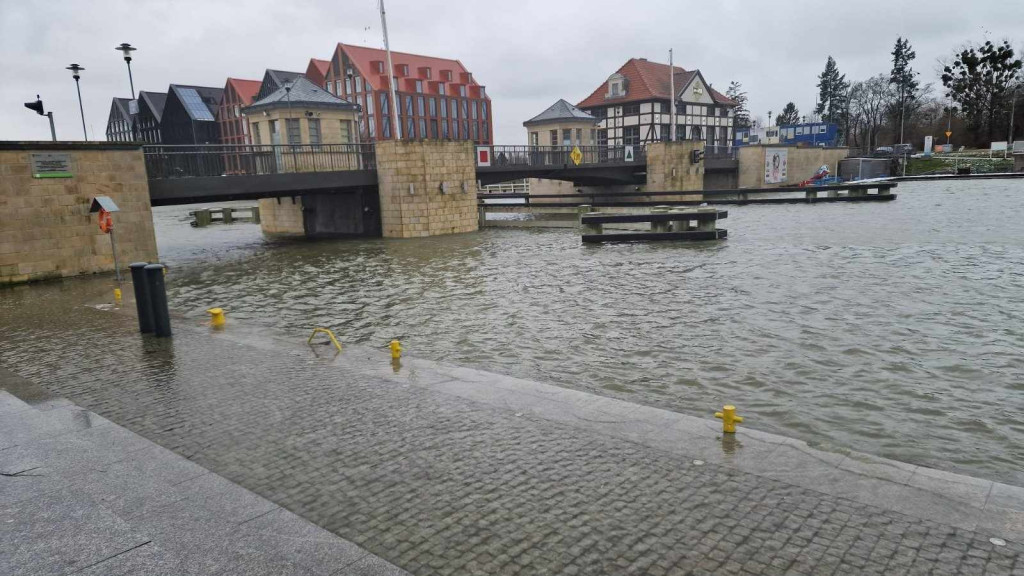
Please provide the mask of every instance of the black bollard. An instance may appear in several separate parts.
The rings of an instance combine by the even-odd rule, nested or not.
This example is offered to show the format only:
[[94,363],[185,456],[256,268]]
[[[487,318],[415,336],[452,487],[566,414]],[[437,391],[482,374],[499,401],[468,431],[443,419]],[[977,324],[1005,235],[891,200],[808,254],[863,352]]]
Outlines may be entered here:
[[154,326],[152,305],[145,273],[145,267],[149,264],[144,262],[138,262],[130,264],[131,275],[136,303],[140,333],[150,333],[154,332]]
[[169,315],[164,278],[164,266],[160,264],[149,264],[144,267],[151,305],[155,335],[159,337],[170,337],[172,333]]

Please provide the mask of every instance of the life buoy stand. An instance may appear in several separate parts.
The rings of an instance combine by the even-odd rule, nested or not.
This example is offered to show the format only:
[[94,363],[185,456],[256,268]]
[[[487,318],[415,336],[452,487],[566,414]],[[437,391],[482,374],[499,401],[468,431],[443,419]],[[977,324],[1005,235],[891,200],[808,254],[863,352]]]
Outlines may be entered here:
[[108,235],[113,228],[113,220],[110,212],[105,210],[101,209],[98,214],[99,218],[99,227],[102,232]]

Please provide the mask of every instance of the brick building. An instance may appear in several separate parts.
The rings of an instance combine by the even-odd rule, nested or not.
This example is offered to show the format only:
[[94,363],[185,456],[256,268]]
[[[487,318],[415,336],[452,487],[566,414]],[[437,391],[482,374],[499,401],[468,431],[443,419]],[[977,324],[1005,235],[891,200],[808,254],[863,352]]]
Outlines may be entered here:
[[237,145],[252,143],[247,123],[242,111],[246,107],[250,106],[259,90],[261,85],[261,81],[228,78],[224,88],[223,96],[216,115],[220,131],[221,143]]
[[[484,86],[480,85],[460,61],[391,51],[394,69],[390,75],[396,83],[401,139],[438,139],[469,140],[482,144],[493,143],[492,107]],[[333,94],[362,106],[362,114],[358,124],[362,141],[395,139],[395,134],[386,52],[382,50],[339,43],[332,56],[324,85]]]
[[311,82],[316,85],[326,89],[326,77],[330,64],[329,60],[324,60],[311,58],[304,76]]

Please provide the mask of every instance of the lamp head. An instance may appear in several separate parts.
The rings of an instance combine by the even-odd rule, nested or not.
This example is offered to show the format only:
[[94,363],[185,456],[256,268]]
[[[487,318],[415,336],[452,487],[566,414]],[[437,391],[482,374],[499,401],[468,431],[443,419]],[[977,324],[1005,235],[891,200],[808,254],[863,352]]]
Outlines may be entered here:
[[73,76],[76,81],[80,79],[80,73],[86,69],[78,64],[74,63],[69,66],[65,69],[72,71]]
[[126,62],[130,62],[132,58],[131,57],[131,52],[136,50],[136,48],[131,46],[129,43],[123,43],[118,46],[114,49],[122,52]]

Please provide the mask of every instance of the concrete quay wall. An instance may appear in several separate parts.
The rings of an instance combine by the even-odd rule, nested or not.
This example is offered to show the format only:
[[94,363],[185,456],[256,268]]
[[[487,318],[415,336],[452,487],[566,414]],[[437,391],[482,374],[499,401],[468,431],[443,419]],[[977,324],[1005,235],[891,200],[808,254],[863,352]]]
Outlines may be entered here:
[[[96,215],[88,213],[94,196],[109,196],[121,210],[113,215],[119,260],[122,268],[133,261],[155,261],[157,256],[147,177],[141,147],[100,143],[1,142],[0,148],[0,285],[111,271],[115,265],[109,237],[99,229]],[[34,160],[40,160],[43,154],[68,160],[68,177],[46,177],[34,172]]]

